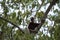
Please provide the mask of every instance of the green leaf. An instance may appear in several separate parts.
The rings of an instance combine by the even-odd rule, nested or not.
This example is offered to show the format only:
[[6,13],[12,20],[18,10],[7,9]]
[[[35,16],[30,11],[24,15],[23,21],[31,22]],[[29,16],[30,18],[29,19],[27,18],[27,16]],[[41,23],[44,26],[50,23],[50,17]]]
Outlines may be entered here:
[[40,18],[44,16],[44,14],[41,10],[41,12],[36,12],[36,17]]
[[0,26],[3,22],[4,21],[0,19]]
[[22,20],[20,17],[19,22],[20,25],[22,21]]
[[32,5],[32,7],[33,9],[36,5],[34,2]]
[[55,11],[54,9],[54,13],[59,11],[58,10],[57,8]]
[[22,12],[20,11],[18,11],[18,16],[21,16],[22,14]]
[[16,12],[12,13],[12,18],[15,18],[16,16]]

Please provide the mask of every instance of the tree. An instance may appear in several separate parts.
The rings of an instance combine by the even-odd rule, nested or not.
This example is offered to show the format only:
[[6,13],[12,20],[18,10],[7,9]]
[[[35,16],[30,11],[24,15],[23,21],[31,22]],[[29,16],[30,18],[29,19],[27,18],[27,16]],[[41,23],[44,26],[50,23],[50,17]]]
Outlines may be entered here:
[[[37,30],[39,34],[39,38],[35,40],[38,40],[39,39],[40,40],[41,39],[41,40],[45,40],[46,37],[46,40],[48,40],[48,39],[50,40],[53,39],[53,40],[56,39],[56,40],[59,40],[60,34],[59,34],[59,25],[60,25],[60,21],[59,20],[60,20],[60,17],[59,17],[60,14],[59,14],[60,12],[59,12],[59,9],[57,9],[57,8],[55,9],[55,7],[57,5],[58,8],[60,7],[60,3],[59,3],[59,0],[40,0],[42,2],[40,3],[38,0],[4,0],[2,1],[2,0],[0,1],[1,10],[4,12],[1,12],[1,14],[0,14],[0,28],[3,33],[3,39],[9,40],[9,39],[12,40],[13,39],[13,40],[34,40],[34,38],[35,36],[31,36],[31,34],[28,34],[28,33],[24,33],[24,31],[19,26],[22,25],[23,28],[25,28],[26,25],[26,28],[27,28],[27,26],[29,22],[29,20],[28,21],[29,17],[31,17],[34,14],[34,16],[37,19],[37,21],[41,21],[41,23],[37,29]],[[49,29],[47,30],[48,33],[47,34],[50,33],[50,37],[48,35],[44,34],[43,32],[39,31],[41,27],[45,28],[47,24],[47,28]],[[51,21],[53,20],[54,22],[53,26],[51,27],[51,25],[49,26],[47,22],[46,19],[49,19]],[[49,15],[49,10],[50,12],[54,12],[52,14],[54,14],[53,16],[52,15]],[[50,4],[48,8],[46,8],[46,5]],[[45,9],[44,11],[40,9],[42,9],[42,7]],[[16,30],[17,27],[18,29]],[[34,9],[36,9],[35,11]],[[57,14],[56,16],[55,14]],[[41,35],[43,35],[42,37]],[[55,6],[52,5],[55,5]],[[26,29],[23,29],[26,30]],[[51,8],[53,8],[51,9]],[[34,12],[36,12],[34,13]],[[47,9],[47,10],[46,9]],[[45,10],[46,10],[46,11]],[[45,12],[44,11],[45,11]],[[24,34],[23,33],[24,33]],[[59,34],[59,35],[58,35]],[[28,38],[27,38],[28,37]]]

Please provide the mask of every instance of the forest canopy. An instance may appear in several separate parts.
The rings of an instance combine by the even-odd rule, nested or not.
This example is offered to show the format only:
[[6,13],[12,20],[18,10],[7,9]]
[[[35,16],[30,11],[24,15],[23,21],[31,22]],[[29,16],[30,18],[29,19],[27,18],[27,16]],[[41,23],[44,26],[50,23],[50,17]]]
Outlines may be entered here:
[[[0,0],[0,39],[3,40],[59,40],[60,38],[60,32],[59,34],[60,30],[60,0]],[[27,30],[28,32],[27,28],[29,23],[30,23],[30,18],[33,17],[35,18],[35,22],[38,22],[36,23],[40,22],[41,22],[41,23],[37,29],[38,33],[33,35],[28,33]]]

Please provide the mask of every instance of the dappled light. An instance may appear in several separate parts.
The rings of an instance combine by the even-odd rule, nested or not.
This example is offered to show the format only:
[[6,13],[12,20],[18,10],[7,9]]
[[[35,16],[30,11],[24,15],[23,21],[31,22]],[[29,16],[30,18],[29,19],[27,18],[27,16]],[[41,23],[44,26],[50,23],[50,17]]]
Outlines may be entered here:
[[[0,40],[59,40],[60,38],[60,32],[59,34],[60,30],[60,0],[0,0]],[[33,19],[29,19],[33,17],[35,19],[31,20]]]

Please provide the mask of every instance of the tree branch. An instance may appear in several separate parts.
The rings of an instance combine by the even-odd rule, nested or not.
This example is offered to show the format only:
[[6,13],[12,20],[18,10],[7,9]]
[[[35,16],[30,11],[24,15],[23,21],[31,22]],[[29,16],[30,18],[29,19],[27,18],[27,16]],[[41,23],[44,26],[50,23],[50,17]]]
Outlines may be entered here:
[[8,22],[13,25],[15,26],[13,27],[17,27],[22,33],[24,33],[22,29],[18,26],[10,21],[4,18],[0,17],[0,19],[4,20],[4,21]]
[[39,30],[44,23],[46,18],[47,18],[47,14],[48,14],[53,5],[55,5],[55,3],[59,0],[53,0],[50,4],[45,13],[44,16],[41,20],[41,22],[37,29],[38,32]]

